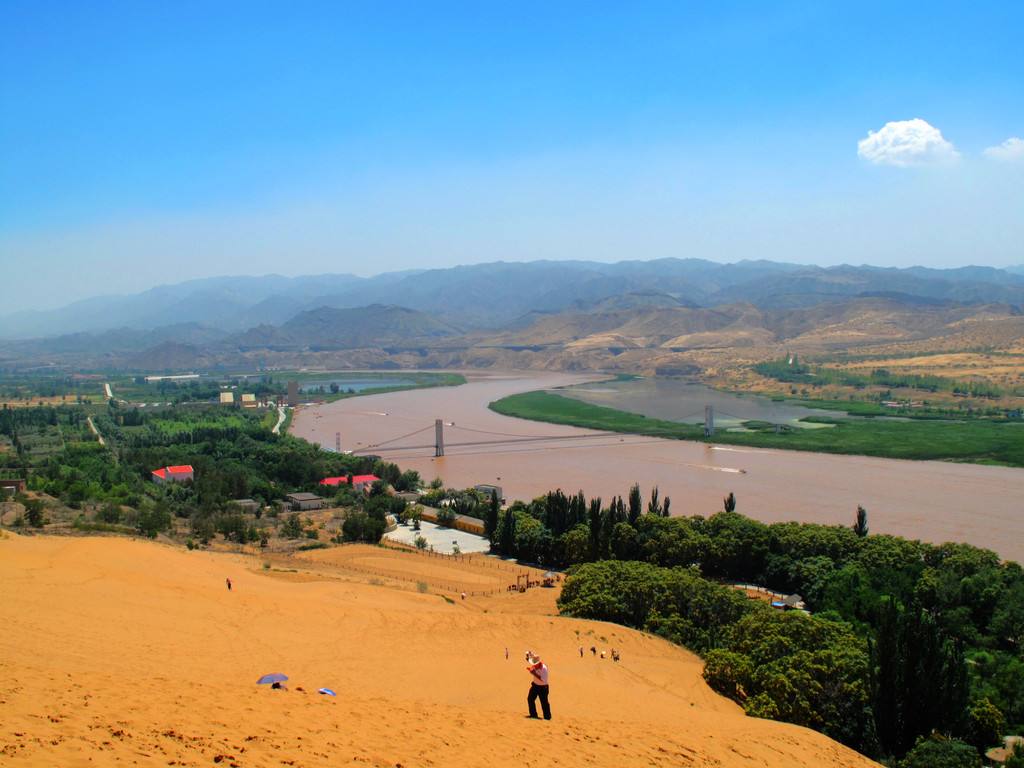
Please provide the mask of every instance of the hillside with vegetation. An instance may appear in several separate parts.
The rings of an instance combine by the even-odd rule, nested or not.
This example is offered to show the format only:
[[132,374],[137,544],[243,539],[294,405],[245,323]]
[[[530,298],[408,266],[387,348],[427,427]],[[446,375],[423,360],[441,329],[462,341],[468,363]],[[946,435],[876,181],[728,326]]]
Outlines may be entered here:
[[[564,615],[613,622],[659,636],[702,655],[707,685],[736,702],[749,716],[779,720],[814,729],[871,757],[904,757],[966,747],[975,754],[1024,724],[1024,571],[991,552],[962,544],[933,545],[869,532],[867,513],[858,515],[851,528],[792,523],[763,524],[737,514],[734,497],[713,517],[669,517],[673,503],[655,489],[645,498],[638,487],[607,501],[556,492],[505,508],[483,493],[442,488],[435,482],[419,500],[438,507],[438,519],[451,525],[457,513],[482,518],[494,552],[545,568],[568,568],[571,575],[558,602]],[[0,432],[7,448],[0,455],[6,471],[27,474],[28,490],[0,509],[0,522],[22,533],[143,535],[193,549],[230,549],[247,546],[269,558],[352,542],[377,543],[391,518],[419,518],[399,492],[422,487],[422,478],[391,463],[324,451],[304,441],[271,432],[268,415],[252,411],[178,405],[147,410],[113,403],[0,409]],[[751,597],[752,586],[779,594],[799,593],[811,615],[779,611]],[[372,472],[382,479],[365,493],[320,487],[321,478]],[[154,467],[191,464],[196,479],[183,484],[151,482]],[[293,512],[285,497],[296,490],[325,495],[328,509]]]
[[[705,659],[704,677],[713,688],[740,703],[751,716],[779,719],[816,729],[870,756],[901,758],[922,742],[921,751],[940,749],[926,740],[934,733],[971,746],[975,760],[1005,734],[1024,729],[1024,570],[989,551],[962,544],[933,545],[892,536],[870,534],[867,513],[859,509],[850,527],[792,523],[764,524],[737,514],[735,497],[726,498],[724,511],[709,517],[668,517],[672,503],[654,488],[647,499],[636,486],[610,502],[557,492],[486,515],[488,532],[497,552],[546,566],[569,567],[571,575],[558,602],[566,615],[614,622],[651,632],[699,652]],[[799,594],[810,613],[781,611],[751,597],[751,584],[780,595]]]

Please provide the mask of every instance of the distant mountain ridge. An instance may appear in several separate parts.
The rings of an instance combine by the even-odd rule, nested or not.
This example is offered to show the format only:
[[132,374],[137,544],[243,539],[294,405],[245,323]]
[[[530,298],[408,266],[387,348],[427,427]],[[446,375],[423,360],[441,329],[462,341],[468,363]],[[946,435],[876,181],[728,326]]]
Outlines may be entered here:
[[400,307],[376,304],[365,307],[346,309],[324,307],[302,312],[280,326],[262,325],[223,340],[223,345],[243,350],[253,349],[290,350],[299,349],[332,350],[415,345],[462,334],[462,330],[428,314]]
[[296,316],[322,308],[347,309],[376,305],[400,307],[421,312],[459,329],[500,330],[533,313],[548,314],[589,307],[623,308],[648,304],[711,307],[745,302],[763,309],[810,307],[825,302],[882,294],[974,304],[997,303],[1024,306],[1024,267],[1006,270],[978,266],[944,270],[919,267],[903,269],[845,265],[826,268],[765,261],[743,261],[726,265],[699,259],[668,259],[609,263],[569,261],[499,262],[420,271],[387,273],[368,278],[342,274],[304,276],[220,277],[161,286],[130,296],[96,297],[50,311],[20,312],[0,318],[0,337],[10,339],[106,332],[120,328],[146,331],[187,322],[226,334],[244,333],[261,325],[284,326]]

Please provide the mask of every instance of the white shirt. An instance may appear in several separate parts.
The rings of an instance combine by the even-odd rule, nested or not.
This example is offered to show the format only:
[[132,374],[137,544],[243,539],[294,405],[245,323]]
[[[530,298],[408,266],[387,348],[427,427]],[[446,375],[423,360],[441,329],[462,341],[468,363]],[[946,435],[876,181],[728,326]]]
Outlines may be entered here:
[[540,685],[548,685],[548,667],[542,662],[531,671],[533,682]]

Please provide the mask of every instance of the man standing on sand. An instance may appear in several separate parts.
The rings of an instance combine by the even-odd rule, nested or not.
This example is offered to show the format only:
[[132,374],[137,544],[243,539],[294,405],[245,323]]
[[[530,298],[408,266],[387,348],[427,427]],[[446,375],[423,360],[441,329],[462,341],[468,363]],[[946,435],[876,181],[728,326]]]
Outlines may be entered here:
[[232,583],[230,578],[226,578],[226,582],[227,590],[230,591],[232,590]]
[[528,663],[527,670],[531,675],[531,686],[528,698],[529,718],[538,719],[535,702],[539,696],[544,719],[551,720],[551,714],[549,702],[548,668],[539,656],[533,655],[528,655]]

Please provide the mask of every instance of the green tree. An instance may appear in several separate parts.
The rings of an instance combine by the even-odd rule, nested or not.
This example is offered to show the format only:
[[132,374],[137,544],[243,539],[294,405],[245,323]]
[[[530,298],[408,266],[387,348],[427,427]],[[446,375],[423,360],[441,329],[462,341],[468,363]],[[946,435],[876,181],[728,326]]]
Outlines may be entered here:
[[419,473],[414,470],[407,470],[401,473],[394,486],[397,491],[416,491],[419,487],[421,483],[421,479]]
[[570,565],[587,562],[590,557],[590,541],[589,530],[586,525],[579,524],[562,536],[562,550],[565,563]]
[[730,492],[727,497],[724,498],[723,503],[723,511],[727,513],[734,512],[736,507],[736,500],[733,492]]
[[662,507],[659,501],[659,491],[656,485],[652,490],[650,500],[647,509],[647,513],[654,516],[662,516]]
[[638,559],[641,553],[639,539],[635,528],[628,523],[622,522],[616,524],[612,530],[610,545],[612,556],[618,560],[633,560]]
[[604,519],[601,507],[601,499],[591,499],[587,514],[590,551],[589,558],[596,561],[601,555],[601,551],[602,531]]
[[891,754],[903,754],[912,747],[917,739],[935,730],[947,732],[960,730],[961,719],[966,710],[968,693],[966,669],[961,645],[947,636],[937,624],[933,615],[919,608],[902,609],[890,598],[882,606],[872,647],[873,703],[879,737],[883,747]]
[[639,484],[635,484],[629,489],[628,500],[628,522],[634,526],[642,513],[642,498]]
[[985,750],[1001,743],[1006,724],[1005,715],[987,698],[982,698],[971,703],[967,711],[967,723],[965,740],[977,749],[980,754],[984,754]]
[[438,509],[436,516],[437,523],[442,526],[449,527],[453,527],[456,519],[456,511],[450,506],[443,506]]
[[214,536],[216,531],[213,521],[209,515],[196,511],[191,515],[190,522],[191,533],[204,545],[207,545]]
[[[751,660],[746,655],[722,649],[713,649],[707,653],[705,657],[704,678],[711,688],[736,701],[746,701],[748,697],[747,692],[752,688],[753,670]],[[764,716],[759,713],[754,716]]]
[[518,558],[529,561],[539,562],[541,551],[539,546],[546,530],[540,521],[524,511],[516,514],[515,527],[515,553]]
[[899,764],[900,768],[980,768],[982,764],[981,758],[976,750],[969,745],[957,740],[944,737],[936,734],[929,737],[920,737],[914,746]]
[[168,529],[171,525],[172,517],[165,500],[161,500],[153,505],[147,505],[139,511],[136,524],[139,531],[150,538],[155,538],[159,533]]
[[120,522],[122,518],[122,512],[120,506],[112,502],[107,502],[97,513],[97,519],[105,523],[115,524]]
[[225,514],[217,517],[215,523],[216,530],[224,536],[225,540],[243,543],[248,539],[248,528],[246,518],[241,514]]
[[342,536],[345,541],[378,544],[386,528],[385,522],[379,518],[371,516],[361,510],[355,510],[347,515],[342,525]]
[[498,533],[499,549],[501,553],[510,556],[515,555],[516,529],[516,517],[512,508],[508,508],[502,518],[502,522]]
[[293,539],[300,538],[303,533],[303,527],[301,519],[298,513],[292,513],[286,517],[281,529],[281,534],[286,538]]
[[37,498],[28,499],[24,502],[25,510],[25,516],[30,526],[37,528],[41,528],[45,525],[44,508],[43,501]]
[[867,511],[861,506],[857,506],[856,519],[852,529],[857,536],[862,538],[867,536],[869,531],[867,520]]
[[496,491],[492,491],[487,511],[484,520],[484,536],[493,543],[494,535],[497,530],[500,511],[500,501]]

